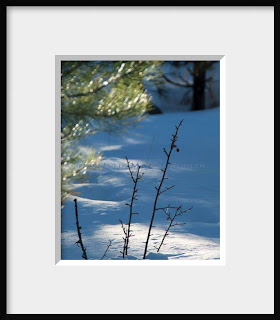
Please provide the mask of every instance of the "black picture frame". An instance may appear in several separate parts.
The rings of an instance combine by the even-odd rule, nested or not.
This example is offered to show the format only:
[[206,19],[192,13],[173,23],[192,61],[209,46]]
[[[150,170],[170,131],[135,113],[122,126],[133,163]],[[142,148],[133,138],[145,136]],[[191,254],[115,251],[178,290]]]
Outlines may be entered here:
[[[280,37],[280,0],[258,0],[252,1],[230,0],[226,2],[226,6],[270,6],[274,7],[274,92],[274,107],[280,105],[279,96],[279,63],[280,51],[279,47]],[[2,293],[0,319],[76,319],[94,319],[96,315],[84,314],[63,315],[61,314],[7,314],[6,309],[7,298],[6,300],[7,285],[6,281],[7,271],[6,263],[2,259],[2,267],[4,264],[4,270],[1,274],[1,291]],[[274,314],[208,314],[198,314],[194,315],[190,314],[186,315],[186,319],[275,319],[280,319],[279,304],[274,299]],[[38,2],[34,1],[27,1],[7,0],[1,2],[0,20],[1,26],[1,38],[5,48],[4,53],[5,65],[7,66],[7,8],[9,6],[38,6]],[[57,1],[50,0],[48,1],[40,1],[40,6],[91,6],[91,2],[82,0],[78,2],[61,0]],[[186,6],[225,6],[225,2],[220,1],[200,0],[189,0]],[[1,91],[1,95],[4,99],[6,107],[4,111],[5,119],[7,115],[7,88],[6,84],[7,76],[7,68],[5,72],[1,72],[2,82]],[[7,255],[7,249],[6,230],[0,233],[2,246],[2,257]],[[278,246],[276,227],[277,215],[274,214],[275,221],[274,228],[274,244],[274,257]],[[274,274],[274,297],[277,297],[277,288],[279,288],[279,277],[277,271]],[[7,209],[6,214],[2,213],[2,230],[7,220]],[[7,127],[2,126],[2,131],[5,127],[5,149],[7,155]],[[277,270],[277,263],[274,261],[274,270]],[[7,187],[8,178],[6,173],[5,183]],[[7,194],[5,200],[5,210],[7,205]],[[5,165],[7,170],[7,159]],[[145,6],[144,2],[141,6]]]

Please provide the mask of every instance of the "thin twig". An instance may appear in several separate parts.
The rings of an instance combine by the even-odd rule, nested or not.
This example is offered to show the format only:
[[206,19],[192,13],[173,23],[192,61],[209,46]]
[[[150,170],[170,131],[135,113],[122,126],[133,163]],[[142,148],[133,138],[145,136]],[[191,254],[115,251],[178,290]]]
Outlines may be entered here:
[[122,220],[119,219],[119,220],[121,224],[122,229],[124,234],[123,241],[124,239],[123,250],[119,253],[121,253],[123,258],[125,257],[125,255],[127,244],[127,232],[125,227],[122,221]]
[[165,75],[163,75],[163,78],[168,82],[174,85],[186,88],[187,87],[193,87],[193,85],[188,82],[185,81],[187,80],[183,80],[186,82],[184,83],[180,83],[172,80],[168,77]]
[[154,202],[153,210],[149,228],[147,238],[145,245],[145,247],[143,259],[145,259],[147,254],[148,247],[149,241],[151,234],[151,228],[152,230],[155,214],[157,210],[157,202],[160,195],[162,193],[174,187],[166,187],[165,190],[161,191],[161,188],[163,184],[164,180],[166,180],[165,176],[167,171],[168,165],[172,163],[169,162],[173,149],[177,147],[175,144],[178,138],[178,133],[179,129],[183,122],[183,120],[181,120],[178,126],[175,126],[176,130],[175,129],[175,134],[172,134],[172,137],[170,147],[168,153],[165,148],[163,150],[167,157],[165,167],[162,171],[163,172],[162,177],[160,183],[158,187],[156,187],[157,192],[156,195]]
[[140,170],[141,166],[137,164],[137,168],[136,177],[133,176],[133,173],[135,173],[131,170],[130,163],[127,157],[126,156],[127,165],[131,178],[134,184],[133,190],[131,198],[130,204],[126,204],[128,205],[130,209],[129,214],[129,219],[128,223],[126,237],[127,237],[126,241],[125,254],[126,256],[128,251],[129,240],[132,235],[131,231],[131,227],[132,215],[135,215],[139,213],[133,212],[133,206],[134,200],[138,200],[137,195],[138,190],[137,188],[137,184],[139,180],[141,180],[144,174],[145,173],[140,174]]
[[112,245],[112,240],[109,240],[109,244],[107,246],[106,250],[103,255],[101,259],[102,260],[105,258],[107,253],[109,249]]
[[[193,207],[187,208],[189,209],[183,211],[181,208],[181,206],[177,207],[175,212],[172,218],[170,214],[167,209],[166,211],[163,210],[167,216],[167,220],[170,220],[170,223],[164,235],[159,247],[157,248],[157,252],[159,252],[163,244],[166,237],[169,233],[170,228],[175,227],[173,226],[182,225],[186,223],[179,223],[173,224],[174,221],[176,217],[181,215],[186,212],[190,211],[192,208]],[[169,206],[168,208],[170,208]]]
[[87,257],[86,250],[83,244],[82,238],[81,227],[79,224],[78,216],[77,199],[74,199],[75,207],[76,224],[77,228],[78,238],[79,238],[77,242],[75,243],[79,246],[80,244],[83,253],[82,255],[82,259],[83,258],[87,260],[88,259]]

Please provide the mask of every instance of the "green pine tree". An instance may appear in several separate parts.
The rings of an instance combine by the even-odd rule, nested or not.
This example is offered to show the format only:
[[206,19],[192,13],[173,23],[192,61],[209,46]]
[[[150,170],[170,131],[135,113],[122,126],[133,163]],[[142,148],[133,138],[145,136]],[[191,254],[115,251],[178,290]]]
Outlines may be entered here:
[[61,161],[62,203],[68,194],[72,192],[74,183],[85,178],[89,169],[97,168],[102,156],[96,152],[93,145],[91,150],[85,152],[78,148],[78,142],[80,138],[103,131],[110,133],[123,133],[131,125],[144,119],[146,115],[153,107],[151,103],[151,97],[147,92],[145,88],[145,82],[150,81],[156,82],[160,81],[161,73],[160,66],[163,62],[155,61],[63,61],[61,67]]

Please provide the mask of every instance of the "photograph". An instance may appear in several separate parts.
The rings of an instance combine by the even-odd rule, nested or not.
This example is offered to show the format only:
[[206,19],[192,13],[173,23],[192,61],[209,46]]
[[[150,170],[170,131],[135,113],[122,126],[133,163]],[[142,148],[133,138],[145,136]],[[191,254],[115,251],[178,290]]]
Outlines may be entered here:
[[61,61],[61,185],[61,260],[211,260],[220,259],[220,61],[148,61],[144,60],[122,61],[73,61]]

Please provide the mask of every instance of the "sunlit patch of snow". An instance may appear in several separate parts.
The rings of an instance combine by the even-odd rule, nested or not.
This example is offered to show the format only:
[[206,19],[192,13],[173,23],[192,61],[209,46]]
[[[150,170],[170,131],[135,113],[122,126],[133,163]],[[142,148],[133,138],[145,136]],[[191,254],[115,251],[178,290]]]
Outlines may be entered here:
[[146,257],[146,259],[151,260],[169,260],[167,255],[165,255],[161,253],[156,253],[150,252]]
[[126,185],[127,183],[126,179],[125,179],[121,177],[109,177],[105,175],[104,175],[97,177],[97,182],[93,183],[94,182],[80,183],[76,183],[73,185],[74,189],[87,188],[96,188],[94,189],[105,187],[107,186],[118,187]]
[[123,202],[115,201],[106,201],[89,199],[81,197],[70,196],[69,198],[73,198],[72,199],[76,198],[78,202],[79,203],[83,205],[83,207],[91,207],[96,211],[103,211],[107,209],[110,209],[119,210],[121,205],[125,204]]
[[61,236],[61,240],[64,246],[71,247],[73,246],[78,239],[77,238],[77,232],[73,230],[74,231],[67,231],[62,233]]
[[[164,259],[168,258],[169,260],[180,259],[194,260],[209,259],[219,259],[219,239],[201,237],[193,234],[173,231],[167,236],[163,245],[159,253],[164,255]],[[84,236],[84,244],[86,247],[90,259],[97,259],[101,256],[104,249],[104,245],[111,239],[113,239],[112,247],[108,253],[108,259],[117,259],[121,258],[121,253],[123,246],[123,235],[120,223],[115,225],[102,225],[90,235]],[[138,259],[142,259],[144,251],[144,243],[146,240],[148,226],[143,224],[137,223],[132,226],[133,233],[135,236],[130,239],[130,245],[129,254]],[[165,232],[164,228],[156,227],[150,239],[149,252],[153,254],[157,253],[156,247],[158,246]],[[64,241],[71,241],[73,244],[73,237],[71,232],[71,235],[64,236]]]
[[142,144],[146,143],[146,142],[140,139],[137,139],[129,137],[124,137],[124,141],[129,144],[137,145],[138,144]]
[[94,184],[97,186],[95,187],[100,187],[104,186],[109,185],[116,187],[122,186],[126,184],[126,180],[120,177],[108,177],[104,175],[97,178],[98,182],[98,183]]
[[73,184],[73,187],[76,189],[84,187],[90,186],[93,184],[91,183],[84,182],[82,183],[77,183]]
[[[137,164],[141,164],[144,177],[138,184],[139,190],[139,201],[135,201],[135,210],[140,214],[133,217],[132,226],[134,237],[130,239],[129,259],[142,259],[147,234],[156,190],[161,177],[165,159],[163,148],[168,146],[175,125],[183,118],[185,119],[179,135],[178,145],[181,151],[172,153],[170,166],[167,173],[168,180],[164,182],[163,187],[175,184],[175,188],[163,194],[159,199],[159,205],[181,205],[185,208],[194,206],[188,215],[181,217],[180,222],[187,222],[182,226],[173,228],[159,252],[170,260],[207,260],[219,259],[220,255],[219,194],[219,109],[213,109],[200,112],[193,112],[178,114],[167,114],[152,116],[143,121],[140,126],[132,129],[124,136],[110,136],[110,145],[106,134],[101,134],[88,137],[81,147],[86,153],[92,146],[98,150],[103,150],[103,158],[98,169],[91,172],[87,182],[74,184],[79,193],[77,197],[79,213],[79,218],[85,245],[89,259],[100,259],[106,249],[109,239],[113,241],[112,245],[105,259],[122,259],[120,252],[123,246],[122,231],[119,221],[121,218],[125,224],[128,220],[129,208],[124,204],[130,200],[133,184],[127,168],[126,156],[128,156],[134,172]],[[65,201],[62,213],[62,259],[81,259],[81,249],[74,244],[78,240],[75,221],[74,197],[72,196]],[[168,223],[165,214],[156,214],[155,225],[149,244],[149,252],[156,253],[154,246],[158,246],[163,236]]]
[[122,147],[122,145],[106,145],[108,146],[103,146],[99,148],[98,149],[99,152],[112,151],[116,150],[120,150]]

